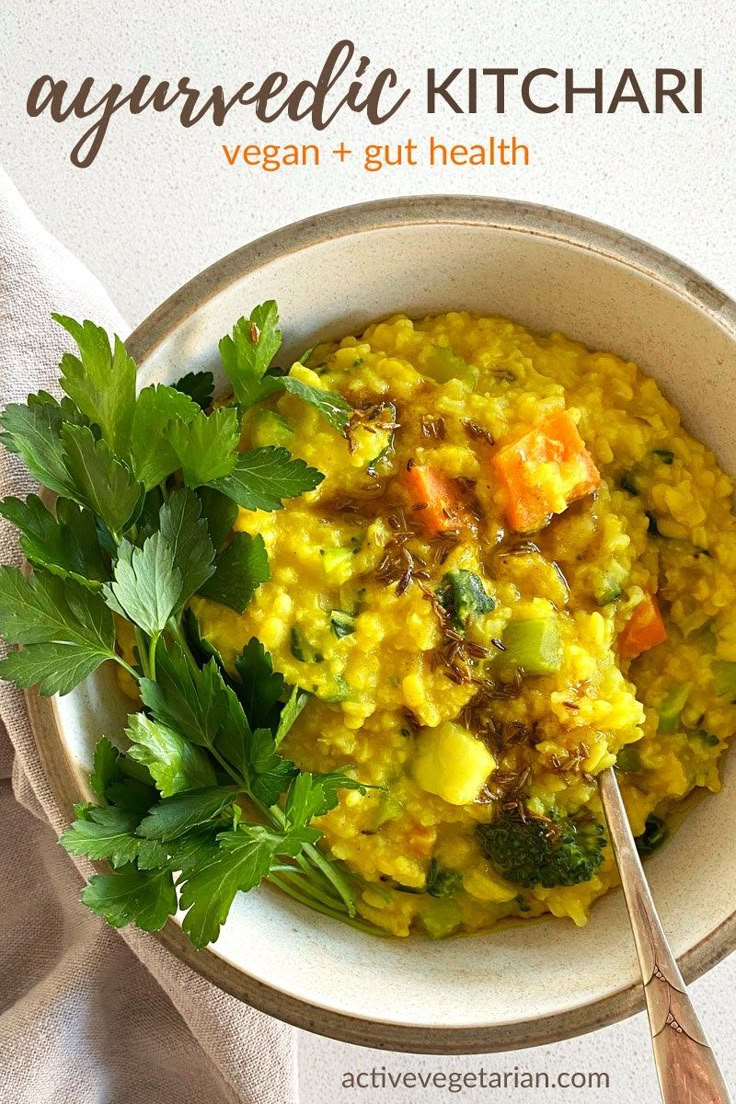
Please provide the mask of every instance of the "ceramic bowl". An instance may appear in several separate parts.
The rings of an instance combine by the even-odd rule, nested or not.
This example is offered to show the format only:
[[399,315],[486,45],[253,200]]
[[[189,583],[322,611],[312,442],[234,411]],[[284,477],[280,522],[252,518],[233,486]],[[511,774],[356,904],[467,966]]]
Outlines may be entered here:
[[[637,360],[681,409],[686,427],[713,447],[725,468],[736,473],[736,438],[731,429],[736,399],[736,305],[697,274],[653,248],[612,229],[563,212],[501,200],[453,197],[390,200],[339,210],[296,224],[237,250],[202,273],[158,308],[131,336],[127,345],[140,366],[141,384],[173,380],[186,371],[217,367],[217,341],[249,307],[269,297],[279,301],[287,351],[297,355],[317,338],[357,332],[371,320],[402,310],[414,316],[460,308],[509,316],[539,331],[559,330],[590,345]],[[161,942],[203,975],[248,1003],[296,1025],[354,1043],[419,1052],[487,1052],[550,1042],[594,1029],[642,1008],[642,992],[623,898],[614,891],[595,906],[588,926],[578,930],[570,921],[550,920],[444,941],[375,939],[309,912],[267,888],[239,897],[216,946],[195,952],[173,920],[160,935]],[[722,793],[699,802],[680,831],[647,866],[657,904],[686,978],[695,978],[736,947],[736,878],[731,841],[736,837],[736,773],[732,762]],[[107,671],[64,699],[31,702],[38,737],[56,793],[67,808],[87,790],[85,775],[96,736],[120,731],[127,708]]]

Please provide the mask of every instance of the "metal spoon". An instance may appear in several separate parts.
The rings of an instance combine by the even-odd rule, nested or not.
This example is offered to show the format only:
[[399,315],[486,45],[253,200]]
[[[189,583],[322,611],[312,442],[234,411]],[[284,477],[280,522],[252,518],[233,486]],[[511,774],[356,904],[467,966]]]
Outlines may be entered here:
[[663,1101],[667,1104],[730,1104],[731,1098],[716,1059],[687,992],[686,986],[663,931],[636,848],[614,770],[610,767],[599,775],[599,789],[624,893],[642,974],[655,1063]]

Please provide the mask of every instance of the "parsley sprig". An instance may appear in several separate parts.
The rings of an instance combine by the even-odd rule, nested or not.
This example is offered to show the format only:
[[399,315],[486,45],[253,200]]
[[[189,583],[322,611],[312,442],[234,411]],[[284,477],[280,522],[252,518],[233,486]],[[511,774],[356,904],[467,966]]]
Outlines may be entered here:
[[[36,495],[0,501],[0,514],[17,528],[31,572],[0,566],[0,633],[15,649],[0,663],[0,678],[50,694],[66,694],[110,660],[124,669],[135,685],[143,708],[129,715],[123,748],[102,735],[95,749],[91,786],[97,800],[76,805],[76,819],[60,839],[67,851],[109,864],[110,872],[94,874],[82,893],[83,902],[116,927],[132,923],[147,931],[158,930],[177,909],[185,912],[183,927],[197,948],[216,940],[237,892],[249,890],[266,879],[302,903],[358,927],[352,878],[316,846],[322,834],[311,822],[337,806],[339,790],[367,788],[349,774],[300,772],[279,748],[309,697],[298,687],[287,688],[260,641],[251,638],[231,671],[201,634],[189,602],[197,593],[241,613],[271,573],[263,538],[232,530],[239,509],[271,511],[319,485],[323,475],[279,446],[240,450],[241,413],[266,398],[287,390],[314,406],[335,430],[343,433],[351,412],[345,399],[279,373],[272,363],[281,343],[276,303],[259,305],[219,345],[234,401],[213,405],[213,376],[207,372],[189,373],[173,386],[153,385],[136,392],[136,368],[123,343],[92,323],[54,316],[75,341],[79,354],[65,353],[60,365],[61,401],[43,391],[5,409],[0,417],[0,442],[22,459],[32,476],[56,496],[52,505]],[[127,623],[132,649],[119,646],[116,620]]]

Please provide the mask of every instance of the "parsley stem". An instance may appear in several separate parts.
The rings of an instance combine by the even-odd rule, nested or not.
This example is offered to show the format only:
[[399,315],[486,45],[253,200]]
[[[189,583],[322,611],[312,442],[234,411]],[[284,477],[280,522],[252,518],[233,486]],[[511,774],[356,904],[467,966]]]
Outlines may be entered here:
[[137,626],[135,626],[135,636],[137,648],[139,665],[142,667],[144,677],[150,678],[148,659],[148,648],[144,632]]
[[[312,863],[334,888],[347,909],[350,916],[355,916],[355,899],[349,884],[336,867],[312,844],[303,844],[302,854]],[[269,812],[282,829],[285,824],[285,818],[283,812],[277,806],[273,806]]]
[[267,881],[298,902],[322,914],[346,924],[357,930],[373,935],[387,936],[388,932],[381,929],[355,919],[336,908],[333,908],[305,895],[301,890],[296,888],[284,877],[277,875],[269,875]]
[[200,669],[192,653],[182,629],[180,620],[174,617],[169,620],[167,627],[169,633],[180,647],[192,672],[198,677]]
[[207,749],[226,773],[227,773],[236,784],[241,793],[247,794],[247,791],[244,787],[244,783],[243,779],[227,762],[216,749],[213,744],[206,744]]
[[[278,865],[271,868],[268,877],[281,873],[288,877],[289,882],[294,885],[301,894],[321,903],[327,907],[343,912],[344,908],[340,900],[325,892],[313,881],[310,873],[304,875],[292,866]],[[280,880],[285,881],[286,877]]]
[[356,912],[355,899],[348,883],[330,861],[321,854],[317,847],[312,844],[305,844],[303,850],[312,862],[336,889],[348,910],[350,917],[354,917]]
[[159,634],[155,634],[150,637],[148,656],[149,668],[149,677],[152,681],[156,681],[156,650],[159,638]]
[[112,657],[136,682],[140,682],[141,677],[140,673],[133,668],[123,657],[116,653]]
[[[261,814],[266,822],[271,824],[280,830],[285,830],[286,826],[285,816],[280,808],[276,805],[270,807],[266,806],[251,794],[248,794],[250,801]],[[305,846],[302,852],[294,856],[294,860],[304,875],[308,878],[314,878],[315,871],[308,861],[304,854]],[[335,890],[333,898],[337,901],[342,900],[342,896]]]

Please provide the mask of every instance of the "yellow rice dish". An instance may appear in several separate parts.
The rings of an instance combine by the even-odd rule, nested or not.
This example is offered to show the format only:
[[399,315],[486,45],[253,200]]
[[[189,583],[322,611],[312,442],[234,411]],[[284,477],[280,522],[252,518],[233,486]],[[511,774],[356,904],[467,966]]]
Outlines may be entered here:
[[282,444],[326,475],[319,487],[274,513],[241,511],[235,526],[264,537],[272,574],[242,615],[200,597],[192,602],[203,632],[231,665],[251,636],[262,641],[285,680],[313,694],[282,748],[303,770],[343,770],[381,789],[342,792],[339,806],[319,821],[330,853],[353,875],[361,915],[398,937],[422,929],[434,937],[489,928],[501,920],[551,913],[584,925],[592,902],[617,881],[594,778],[616,761],[631,824],[645,854],[659,841],[684,798],[696,788],[718,791],[720,760],[736,723],[736,546],[731,483],[707,449],[681,428],[679,413],[635,364],[589,350],[557,333],[543,338],[506,319],[455,312],[415,322],[399,314],[337,344],[318,347],[291,376],[346,396],[355,410],[346,439],[293,394],[270,400],[245,415],[247,444]]

